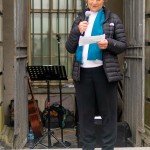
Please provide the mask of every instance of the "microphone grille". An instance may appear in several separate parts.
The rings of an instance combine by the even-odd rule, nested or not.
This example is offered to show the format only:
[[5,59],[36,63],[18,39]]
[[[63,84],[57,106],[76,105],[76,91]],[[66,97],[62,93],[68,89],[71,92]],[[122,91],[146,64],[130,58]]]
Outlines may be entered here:
[[86,11],[85,14],[86,17],[89,17],[91,15],[91,11]]

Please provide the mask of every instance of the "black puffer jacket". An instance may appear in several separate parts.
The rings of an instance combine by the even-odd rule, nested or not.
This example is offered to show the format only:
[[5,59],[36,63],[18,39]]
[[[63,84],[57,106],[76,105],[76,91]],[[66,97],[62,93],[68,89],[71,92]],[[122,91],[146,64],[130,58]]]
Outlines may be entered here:
[[[104,7],[106,18],[106,19],[103,24],[103,28],[105,35],[105,36],[108,41],[108,45],[107,49],[102,51],[103,53],[103,65],[107,78],[109,82],[118,81],[122,79],[122,76],[119,65],[117,55],[125,51],[127,45],[126,42],[126,38],[123,25],[121,21],[118,16],[110,11],[105,9],[105,7]],[[66,47],[67,51],[73,54],[76,53],[76,50],[78,46],[78,43],[80,35],[81,35],[79,30],[77,26],[79,23],[80,22],[84,20],[85,16],[85,11],[81,13],[80,13],[74,22],[69,36],[66,42]],[[72,74],[73,80],[78,81],[80,80],[80,65],[75,59],[73,66],[73,70]]]

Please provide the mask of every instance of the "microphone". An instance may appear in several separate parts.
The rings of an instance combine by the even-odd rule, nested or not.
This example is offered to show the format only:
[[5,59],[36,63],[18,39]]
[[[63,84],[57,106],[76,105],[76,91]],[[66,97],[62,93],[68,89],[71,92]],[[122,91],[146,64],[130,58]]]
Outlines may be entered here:
[[88,21],[89,16],[91,15],[91,11],[86,11],[85,14],[85,21]]
[[[88,21],[89,16],[91,15],[91,11],[87,11],[85,12],[85,16],[84,20],[87,21]],[[83,31],[82,36],[84,36],[85,32],[84,33]]]

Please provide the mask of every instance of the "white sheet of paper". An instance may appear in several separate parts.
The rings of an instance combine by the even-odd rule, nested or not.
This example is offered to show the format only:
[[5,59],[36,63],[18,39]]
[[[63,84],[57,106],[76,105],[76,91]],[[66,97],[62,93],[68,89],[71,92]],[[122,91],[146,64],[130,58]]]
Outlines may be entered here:
[[79,41],[79,46],[82,46],[88,44],[96,43],[100,41],[103,41],[105,38],[105,34],[97,36],[80,36]]

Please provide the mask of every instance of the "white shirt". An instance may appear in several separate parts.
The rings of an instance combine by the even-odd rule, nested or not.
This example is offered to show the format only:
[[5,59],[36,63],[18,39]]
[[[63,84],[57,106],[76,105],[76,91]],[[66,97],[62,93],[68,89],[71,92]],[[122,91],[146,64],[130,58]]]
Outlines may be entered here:
[[[97,59],[98,60],[87,60],[88,54],[89,44],[83,46],[82,59],[82,61],[83,65],[82,63],[81,67],[86,68],[90,68],[97,67],[103,65],[103,62],[102,61]],[[91,34],[94,22],[98,12],[91,12],[91,16],[90,14],[88,22],[89,22],[89,23],[85,32],[84,36],[91,36]]]

